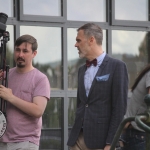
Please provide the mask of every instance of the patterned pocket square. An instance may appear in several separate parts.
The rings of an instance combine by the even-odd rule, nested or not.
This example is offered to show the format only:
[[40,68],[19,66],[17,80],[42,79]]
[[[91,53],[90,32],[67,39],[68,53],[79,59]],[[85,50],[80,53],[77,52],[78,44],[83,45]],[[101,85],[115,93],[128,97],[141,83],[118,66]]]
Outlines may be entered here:
[[106,74],[108,75],[98,76],[97,75],[96,80],[99,81],[107,81],[109,78],[110,74]]

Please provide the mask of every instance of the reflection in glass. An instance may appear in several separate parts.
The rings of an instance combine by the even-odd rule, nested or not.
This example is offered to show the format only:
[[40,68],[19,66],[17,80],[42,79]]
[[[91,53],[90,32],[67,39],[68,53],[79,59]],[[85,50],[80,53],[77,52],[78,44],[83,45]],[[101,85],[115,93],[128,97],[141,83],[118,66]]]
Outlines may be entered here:
[[69,133],[74,123],[75,119],[75,114],[76,110],[77,100],[76,98],[69,98],[68,109],[68,123]]
[[61,0],[23,0],[23,14],[30,15],[36,15],[51,16],[61,16]]
[[95,0],[91,2],[91,0],[67,0],[67,19],[70,20],[86,21],[90,21],[105,22],[106,20],[106,0]]
[[84,59],[80,59],[79,56],[77,48],[74,46],[76,42],[77,31],[76,30],[78,29],[74,28],[68,28],[67,33],[67,40],[68,38],[67,45],[68,61],[68,86],[69,90],[70,88],[72,89],[77,88],[77,79],[78,69],[81,65],[85,63],[85,60]]
[[[83,59],[79,58],[79,56],[77,48],[74,46],[76,42],[77,30],[76,28],[68,28],[67,31],[67,40],[68,38],[67,45],[68,61],[68,88],[71,89],[76,89],[77,87],[77,81],[78,79],[77,80],[78,71],[79,67],[85,63],[85,59]],[[106,52],[106,30],[103,30],[103,42],[102,46],[104,51]]]
[[50,101],[48,101],[46,109],[43,115],[43,126],[41,136],[40,145],[40,149],[61,149],[62,145],[61,146],[62,134],[62,117],[63,119],[62,113],[63,115],[62,108],[62,99],[60,98],[51,98]]
[[13,0],[0,0],[0,12],[4,13],[8,15],[8,17],[13,17]]
[[150,63],[150,33],[133,31],[113,31],[112,34],[112,53],[113,57],[121,60],[125,62],[127,66],[129,78],[129,89],[132,86],[137,76],[142,69],[146,66],[149,61]]
[[61,54],[61,28],[59,27],[47,27],[29,26],[21,26],[20,31],[20,33],[21,35],[26,34],[30,34],[36,38],[38,43],[38,52],[36,56],[33,61],[33,65],[41,71],[46,74],[49,79],[51,86],[52,89],[57,88],[57,89],[61,89],[62,85],[62,68],[61,59],[62,61]]
[[149,16],[148,8],[149,4],[148,6],[148,0],[115,0],[115,19],[123,20],[127,20],[142,21],[148,21],[148,14]]

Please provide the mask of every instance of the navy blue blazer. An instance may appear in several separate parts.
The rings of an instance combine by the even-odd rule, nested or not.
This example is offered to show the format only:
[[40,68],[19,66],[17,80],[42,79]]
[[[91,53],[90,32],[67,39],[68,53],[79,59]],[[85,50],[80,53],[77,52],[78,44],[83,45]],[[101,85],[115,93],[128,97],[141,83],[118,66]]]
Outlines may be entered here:
[[114,59],[110,57],[106,54],[105,58],[99,68],[91,86],[91,88],[88,97],[86,95],[84,83],[84,76],[86,69],[85,65],[79,68],[78,77],[77,103],[77,107],[75,121],[70,134],[67,145],[68,143],[69,147],[74,145],[79,135],[81,129],[83,126],[83,134],[85,142],[88,148],[93,149],[103,149],[106,144],[111,144],[112,141],[118,127],[123,118],[126,111],[127,102],[128,86],[128,78],[127,69],[125,63],[119,60]]

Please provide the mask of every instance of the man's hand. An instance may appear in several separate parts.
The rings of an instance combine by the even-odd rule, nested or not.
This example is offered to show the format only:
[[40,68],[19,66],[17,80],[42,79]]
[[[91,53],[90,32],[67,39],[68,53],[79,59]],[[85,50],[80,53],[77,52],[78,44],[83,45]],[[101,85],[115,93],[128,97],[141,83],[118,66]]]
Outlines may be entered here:
[[1,69],[0,71],[0,80],[4,79],[3,78],[4,73]]
[[4,99],[5,100],[10,101],[13,96],[12,91],[11,89],[7,88],[2,85],[0,85],[0,97]]
[[104,149],[105,150],[110,150],[111,145],[110,147],[110,145],[106,145]]

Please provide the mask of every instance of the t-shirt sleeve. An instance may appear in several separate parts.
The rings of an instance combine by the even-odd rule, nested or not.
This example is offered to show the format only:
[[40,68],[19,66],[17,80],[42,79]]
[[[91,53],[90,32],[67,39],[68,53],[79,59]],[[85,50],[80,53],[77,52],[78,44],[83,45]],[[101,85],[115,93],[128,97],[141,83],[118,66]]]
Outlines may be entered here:
[[47,77],[45,76],[43,77],[38,81],[36,85],[33,93],[33,97],[40,96],[46,97],[49,101],[50,97],[50,83]]

